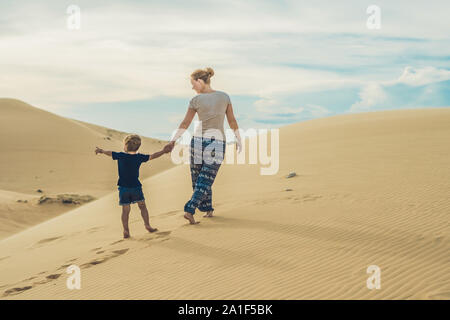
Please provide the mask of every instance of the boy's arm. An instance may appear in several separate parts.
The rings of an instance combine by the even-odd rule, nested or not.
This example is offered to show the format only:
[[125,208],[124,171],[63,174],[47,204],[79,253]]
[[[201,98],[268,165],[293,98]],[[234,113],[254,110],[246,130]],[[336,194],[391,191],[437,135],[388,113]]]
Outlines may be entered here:
[[108,156],[112,157],[112,151],[106,151],[98,147],[96,147],[95,154],[104,154]]
[[150,155],[149,161],[150,160],[152,160],[158,158],[168,152],[166,151],[163,149],[163,150],[156,152]]

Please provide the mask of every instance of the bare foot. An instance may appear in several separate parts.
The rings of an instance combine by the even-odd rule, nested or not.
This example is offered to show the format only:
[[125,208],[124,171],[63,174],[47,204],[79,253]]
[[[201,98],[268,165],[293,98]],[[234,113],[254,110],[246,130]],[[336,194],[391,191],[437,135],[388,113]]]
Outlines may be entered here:
[[128,230],[124,230],[123,235],[124,239],[131,237],[130,236],[130,234]]
[[213,217],[213,211],[209,211],[204,215],[202,216],[204,217]]
[[149,225],[144,227],[147,228],[145,229],[151,233],[158,231],[158,230],[157,228],[153,228]]
[[185,212],[184,217],[185,219],[189,220],[190,224],[196,224],[201,223],[196,221],[195,220],[192,214],[187,212]]

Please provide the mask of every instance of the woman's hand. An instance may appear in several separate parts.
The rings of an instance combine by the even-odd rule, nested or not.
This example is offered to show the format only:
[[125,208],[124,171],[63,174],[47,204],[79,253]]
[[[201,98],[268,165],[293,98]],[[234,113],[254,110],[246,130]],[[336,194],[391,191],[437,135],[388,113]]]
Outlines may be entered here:
[[242,145],[240,140],[236,140],[236,149],[239,154],[242,150]]

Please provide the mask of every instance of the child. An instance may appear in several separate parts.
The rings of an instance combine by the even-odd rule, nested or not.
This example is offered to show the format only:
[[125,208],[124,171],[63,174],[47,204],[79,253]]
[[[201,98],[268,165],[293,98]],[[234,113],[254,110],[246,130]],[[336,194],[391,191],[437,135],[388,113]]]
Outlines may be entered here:
[[170,152],[169,148],[167,147],[160,151],[150,155],[137,153],[138,150],[141,144],[141,138],[137,135],[128,135],[124,140],[124,152],[120,152],[106,151],[100,148],[96,147],[95,154],[104,154],[112,157],[113,160],[118,160],[118,165],[119,179],[117,184],[119,191],[119,203],[122,207],[122,222],[124,230],[123,234],[124,238],[129,238],[130,234],[128,225],[129,215],[132,203],[137,203],[141,211],[141,215],[144,221],[146,229],[150,232],[154,232],[158,229],[150,227],[148,212],[146,206],[141,184],[139,180],[139,170],[141,163],[155,159],[166,153]]

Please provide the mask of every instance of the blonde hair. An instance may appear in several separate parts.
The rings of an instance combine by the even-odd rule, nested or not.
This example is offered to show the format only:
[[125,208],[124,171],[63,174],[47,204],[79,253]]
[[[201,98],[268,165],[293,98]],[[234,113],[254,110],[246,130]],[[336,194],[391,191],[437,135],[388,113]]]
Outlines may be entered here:
[[132,134],[125,137],[124,142],[125,147],[126,145],[126,150],[130,152],[134,152],[138,150],[141,145],[141,139],[139,135]]
[[210,83],[210,78],[214,75],[214,71],[212,68],[208,67],[204,69],[198,69],[194,71],[191,75],[191,77],[195,80],[197,80],[202,79],[206,85]]

